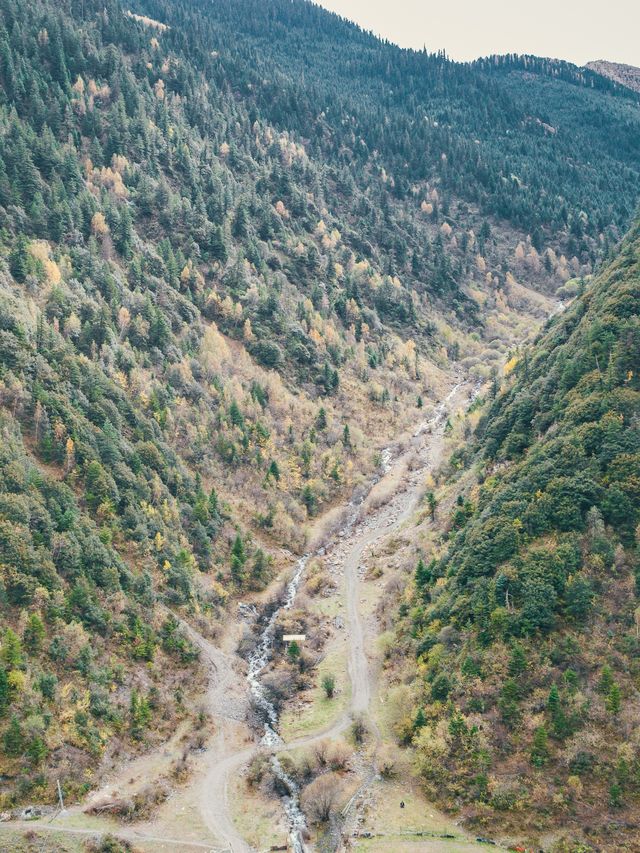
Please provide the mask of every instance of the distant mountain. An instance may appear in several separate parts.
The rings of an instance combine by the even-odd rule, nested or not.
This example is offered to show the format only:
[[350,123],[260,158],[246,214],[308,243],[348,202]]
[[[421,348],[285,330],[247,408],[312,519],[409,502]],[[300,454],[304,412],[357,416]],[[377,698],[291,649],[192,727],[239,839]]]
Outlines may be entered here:
[[640,68],[630,65],[599,60],[593,62],[587,63],[586,68],[630,89],[636,92],[640,92]]

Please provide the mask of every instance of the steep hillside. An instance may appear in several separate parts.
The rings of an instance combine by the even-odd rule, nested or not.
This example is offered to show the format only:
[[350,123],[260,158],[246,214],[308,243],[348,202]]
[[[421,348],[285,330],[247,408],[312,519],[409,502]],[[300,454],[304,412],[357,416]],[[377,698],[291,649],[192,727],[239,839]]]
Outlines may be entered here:
[[398,736],[414,743],[418,769],[429,791],[478,826],[519,833],[539,843],[549,828],[559,827],[575,838],[621,850],[636,850],[640,797],[640,766],[638,669],[640,577],[638,559],[640,508],[640,227],[635,226],[615,258],[562,315],[553,319],[539,341],[514,355],[502,390],[481,415],[474,444],[460,447],[450,469],[473,466],[458,482],[462,493],[451,509],[436,510],[442,526],[441,556],[426,555],[416,570],[414,595],[401,607],[400,637],[417,658],[418,677],[413,686],[414,709],[397,723]]
[[304,551],[310,519],[362,485],[380,469],[380,448],[419,418],[419,408],[437,397],[457,364],[479,379],[495,374],[510,347],[550,312],[553,302],[573,295],[626,225],[639,194],[640,116],[637,99],[610,82],[513,58],[487,65],[461,66],[440,57],[401,51],[304,2],[138,3],[132,10],[108,0],[0,1],[0,578],[0,741],[3,802],[50,795],[56,774],[78,789],[91,785],[93,768],[104,758],[143,748],[189,714],[197,657],[175,617],[197,618],[208,636],[222,632],[234,597],[261,591],[294,552]]
[[640,92],[640,68],[629,65],[599,60],[587,63],[586,68],[627,88],[636,92]]

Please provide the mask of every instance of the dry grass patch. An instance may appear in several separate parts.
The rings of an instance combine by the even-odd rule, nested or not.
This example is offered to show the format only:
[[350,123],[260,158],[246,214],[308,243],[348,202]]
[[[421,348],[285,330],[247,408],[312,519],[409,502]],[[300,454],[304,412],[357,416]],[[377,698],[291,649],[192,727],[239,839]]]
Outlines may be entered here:
[[229,798],[233,811],[233,821],[238,831],[252,848],[261,850],[268,849],[273,845],[279,845],[287,842],[288,832],[280,801],[264,793],[259,784],[248,786],[246,778],[239,776],[231,781]]

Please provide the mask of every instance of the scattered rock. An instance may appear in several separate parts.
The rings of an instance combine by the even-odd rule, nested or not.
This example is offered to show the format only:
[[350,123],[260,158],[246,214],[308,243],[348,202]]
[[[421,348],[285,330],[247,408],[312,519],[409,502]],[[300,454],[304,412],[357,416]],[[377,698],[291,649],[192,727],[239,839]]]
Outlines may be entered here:
[[28,806],[22,811],[20,816],[22,820],[34,820],[42,816],[43,812],[42,809],[36,806]]

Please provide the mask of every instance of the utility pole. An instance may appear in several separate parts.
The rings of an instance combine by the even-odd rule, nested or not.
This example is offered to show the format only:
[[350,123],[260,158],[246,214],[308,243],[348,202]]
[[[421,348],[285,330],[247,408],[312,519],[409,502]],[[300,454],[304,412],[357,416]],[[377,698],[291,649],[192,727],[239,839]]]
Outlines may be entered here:
[[64,812],[64,804],[60,781],[61,780],[57,779],[57,787],[59,799],[60,809],[61,812]]

